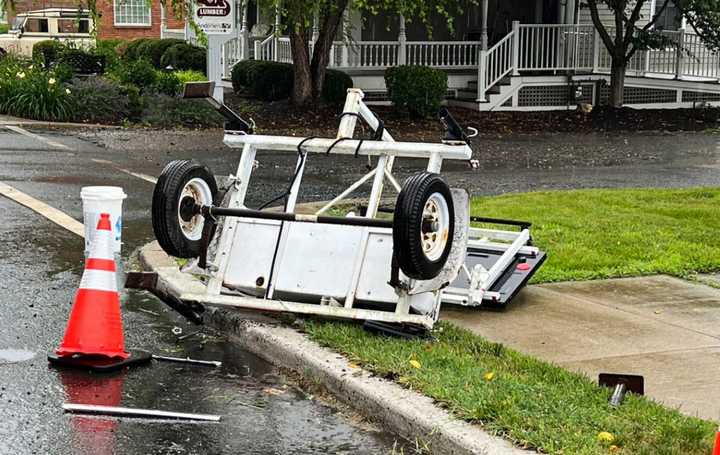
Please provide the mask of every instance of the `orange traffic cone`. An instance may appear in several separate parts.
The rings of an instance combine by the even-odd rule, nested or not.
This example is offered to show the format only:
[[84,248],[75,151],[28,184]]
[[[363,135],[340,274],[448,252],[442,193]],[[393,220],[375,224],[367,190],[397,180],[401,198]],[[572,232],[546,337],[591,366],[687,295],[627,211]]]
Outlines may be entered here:
[[[116,265],[113,257],[112,240],[112,230],[108,214],[101,214],[95,236],[90,247],[90,251],[63,339],[60,346],[55,353],[47,357],[52,363],[102,370],[116,369],[129,363],[131,355],[125,351],[119,297],[116,285]],[[133,362],[150,360],[149,354],[139,351]]]
[[720,455],[720,429],[718,429],[718,431],[716,433],[715,443],[712,455]]

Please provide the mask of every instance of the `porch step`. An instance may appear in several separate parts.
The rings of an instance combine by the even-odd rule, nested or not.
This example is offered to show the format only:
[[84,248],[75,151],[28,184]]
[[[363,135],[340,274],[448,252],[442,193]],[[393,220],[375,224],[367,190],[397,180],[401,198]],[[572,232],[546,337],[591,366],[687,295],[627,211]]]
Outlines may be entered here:
[[[512,83],[512,78],[511,76],[507,76],[498,81],[494,87],[498,86],[511,85]],[[468,89],[473,90],[477,90],[477,86],[478,84],[477,80],[473,80],[468,82]]]

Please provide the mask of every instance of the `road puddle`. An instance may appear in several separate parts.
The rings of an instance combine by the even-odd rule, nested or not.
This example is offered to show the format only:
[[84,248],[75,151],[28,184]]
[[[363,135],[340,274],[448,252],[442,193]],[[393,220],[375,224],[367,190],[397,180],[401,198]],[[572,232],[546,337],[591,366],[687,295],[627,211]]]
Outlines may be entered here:
[[35,357],[35,353],[33,352],[21,349],[0,349],[0,364],[5,363],[15,363],[24,362],[32,359]]

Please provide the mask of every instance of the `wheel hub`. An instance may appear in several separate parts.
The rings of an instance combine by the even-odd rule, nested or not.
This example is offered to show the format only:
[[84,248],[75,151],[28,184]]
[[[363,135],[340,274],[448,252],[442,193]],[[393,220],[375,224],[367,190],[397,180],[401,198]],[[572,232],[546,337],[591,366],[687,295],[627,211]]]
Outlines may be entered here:
[[447,203],[442,195],[435,193],[429,197],[424,206],[421,229],[423,254],[431,260],[438,260],[442,255],[448,242],[449,226],[449,211]]

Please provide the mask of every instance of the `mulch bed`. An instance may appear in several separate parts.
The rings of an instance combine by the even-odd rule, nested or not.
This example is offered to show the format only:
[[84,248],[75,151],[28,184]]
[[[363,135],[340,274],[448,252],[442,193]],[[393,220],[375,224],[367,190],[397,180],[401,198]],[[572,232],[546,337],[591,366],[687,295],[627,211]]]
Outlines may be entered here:
[[[588,113],[577,110],[534,112],[479,112],[461,108],[450,108],[451,112],[461,125],[476,127],[482,136],[491,137],[519,134],[608,131],[702,131],[720,127],[720,108],[674,109],[642,109],[599,107]],[[233,95],[226,96],[226,103],[244,116],[253,118],[258,126],[258,131],[267,134],[332,137],[336,135],[342,106],[311,106],[299,108],[291,105],[286,101],[262,103]],[[442,136],[442,129],[437,119],[414,119],[390,106],[371,106],[395,138],[410,141],[436,141]],[[371,135],[366,127],[365,136]]]

